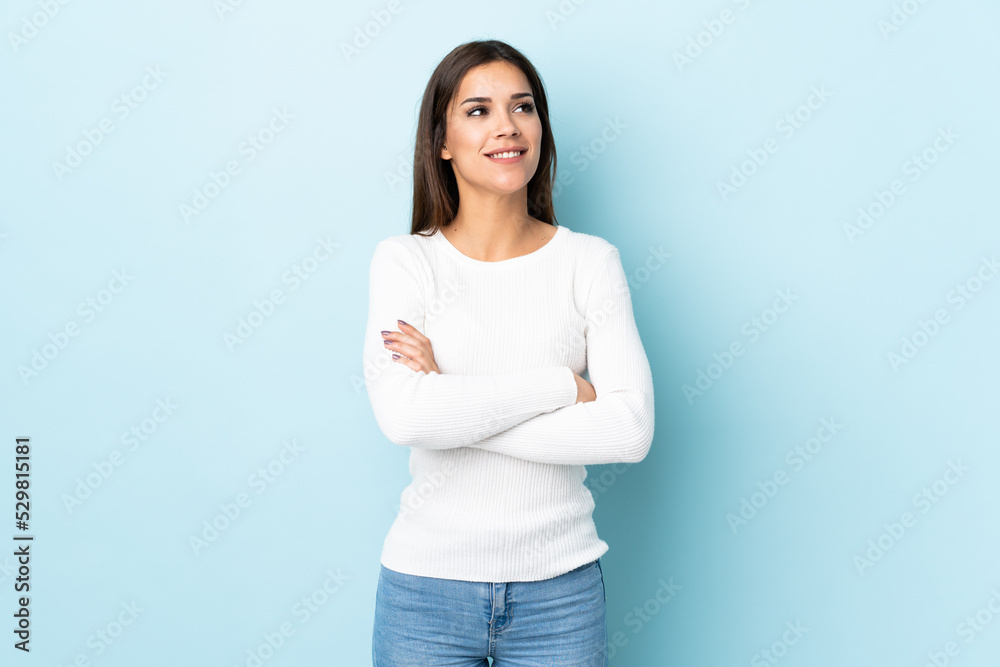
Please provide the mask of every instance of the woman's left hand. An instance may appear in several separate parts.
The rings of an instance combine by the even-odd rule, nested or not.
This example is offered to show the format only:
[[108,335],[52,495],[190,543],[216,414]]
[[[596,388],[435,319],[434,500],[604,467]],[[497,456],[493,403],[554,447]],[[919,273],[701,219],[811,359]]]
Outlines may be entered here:
[[385,347],[398,354],[399,358],[393,360],[405,365],[415,371],[419,371],[440,373],[435,361],[430,340],[423,335],[413,326],[398,320],[401,332],[383,332],[382,336],[385,342]]

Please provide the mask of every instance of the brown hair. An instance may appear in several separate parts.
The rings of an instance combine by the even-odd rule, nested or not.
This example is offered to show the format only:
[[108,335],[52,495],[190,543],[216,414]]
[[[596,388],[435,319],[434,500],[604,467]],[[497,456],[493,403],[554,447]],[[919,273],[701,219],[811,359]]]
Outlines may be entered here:
[[552,202],[552,185],[556,171],[556,148],[549,121],[547,101],[543,83],[535,68],[521,52],[506,43],[496,40],[480,40],[462,44],[453,49],[436,67],[425,89],[420,108],[414,151],[414,172],[411,235],[431,229],[431,236],[440,227],[448,225],[457,213],[459,196],[456,179],[449,161],[439,157],[445,138],[447,109],[464,76],[470,69],[503,60],[520,69],[528,80],[542,128],[542,134],[538,166],[527,186],[528,214],[553,226],[557,225]]

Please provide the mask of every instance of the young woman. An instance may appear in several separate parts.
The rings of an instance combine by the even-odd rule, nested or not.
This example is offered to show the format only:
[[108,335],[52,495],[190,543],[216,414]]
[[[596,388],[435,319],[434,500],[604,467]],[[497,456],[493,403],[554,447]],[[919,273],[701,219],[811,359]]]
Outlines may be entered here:
[[376,422],[390,441],[409,448],[412,483],[403,490],[399,512],[384,542],[377,590],[372,649],[374,666],[453,665],[508,667],[535,665],[606,666],[606,597],[600,559],[609,546],[598,537],[592,515],[594,500],[584,483],[586,465],[642,461],[653,442],[653,391],[650,367],[635,324],[627,282],[617,248],[603,239],[556,225],[551,194],[556,158],[543,83],[533,66],[520,52],[503,42],[488,40],[459,45],[437,66],[424,92],[416,135],[412,232],[386,238],[377,245],[370,266],[370,309],[364,344],[365,379]]

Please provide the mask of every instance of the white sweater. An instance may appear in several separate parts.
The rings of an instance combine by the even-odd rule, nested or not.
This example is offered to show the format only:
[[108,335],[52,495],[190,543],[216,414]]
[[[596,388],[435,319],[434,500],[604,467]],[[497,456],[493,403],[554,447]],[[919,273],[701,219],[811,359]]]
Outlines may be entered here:
[[[655,429],[651,371],[634,320],[629,289],[617,248],[604,239],[559,226],[547,244],[532,253],[498,262],[479,261],[460,252],[439,231],[431,236],[401,234],[378,243],[369,268],[369,313],[364,342],[364,376],[376,422],[389,441],[409,448],[412,482],[401,493],[400,510],[385,539],[380,561],[387,568],[413,575],[480,582],[538,581],[560,575],[604,555],[609,545],[598,537],[592,515],[594,500],[584,482],[586,465],[641,461],[649,450]],[[415,371],[391,359],[379,331],[400,331],[397,319],[409,323],[430,340],[440,373]],[[597,400],[579,404],[573,373],[585,374],[596,390]]]

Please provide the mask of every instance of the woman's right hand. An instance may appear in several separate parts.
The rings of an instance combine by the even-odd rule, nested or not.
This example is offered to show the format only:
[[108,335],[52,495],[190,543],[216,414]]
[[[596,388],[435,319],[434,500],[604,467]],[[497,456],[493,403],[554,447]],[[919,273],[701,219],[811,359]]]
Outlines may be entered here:
[[596,401],[596,392],[591,383],[584,379],[578,374],[574,373],[574,377],[576,381],[578,393],[576,403]]

